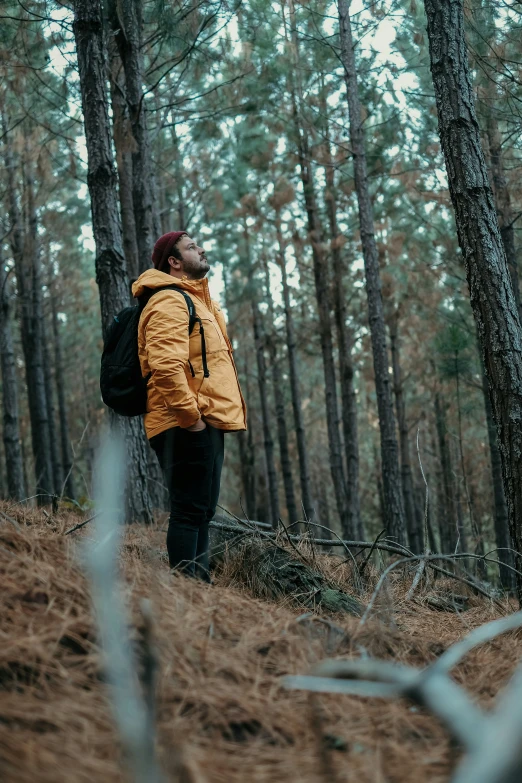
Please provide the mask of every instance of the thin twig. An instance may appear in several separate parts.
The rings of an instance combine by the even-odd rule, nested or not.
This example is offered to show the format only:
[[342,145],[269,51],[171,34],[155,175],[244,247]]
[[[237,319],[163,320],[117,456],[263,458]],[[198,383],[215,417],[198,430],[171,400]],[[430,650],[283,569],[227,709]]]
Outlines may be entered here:
[[[62,499],[64,496],[65,488],[76,462],[76,452],[73,446],[73,459],[70,466],[69,470],[64,480],[60,496]],[[90,419],[85,426],[77,446],[77,450],[81,445],[85,435],[90,423]]]
[[95,514],[90,517],[82,522],[76,525],[65,532],[64,535],[68,535],[80,529],[95,519],[99,515],[95,513]]
[[382,535],[386,532],[386,528],[383,528],[378,534],[371,546],[370,550],[361,567],[359,571],[361,578],[362,578],[364,571],[367,566],[370,559]]

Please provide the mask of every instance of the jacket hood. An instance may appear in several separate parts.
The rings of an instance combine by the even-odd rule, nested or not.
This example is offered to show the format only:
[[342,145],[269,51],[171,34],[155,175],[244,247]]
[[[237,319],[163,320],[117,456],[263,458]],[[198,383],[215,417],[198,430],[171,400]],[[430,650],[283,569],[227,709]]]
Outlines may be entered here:
[[135,281],[132,286],[132,293],[135,298],[140,297],[144,292],[145,288],[154,289],[162,286],[171,285],[178,282],[170,275],[169,275],[151,267],[141,274]]
[[142,273],[133,284],[132,289],[133,296],[137,298],[141,296],[146,288],[151,289],[155,289],[164,286],[175,285],[186,290],[190,294],[198,297],[212,310],[212,305],[209,288],[208,278],[197,280],[188,279],[185,275],[181,278],[175,277],[151,268]]

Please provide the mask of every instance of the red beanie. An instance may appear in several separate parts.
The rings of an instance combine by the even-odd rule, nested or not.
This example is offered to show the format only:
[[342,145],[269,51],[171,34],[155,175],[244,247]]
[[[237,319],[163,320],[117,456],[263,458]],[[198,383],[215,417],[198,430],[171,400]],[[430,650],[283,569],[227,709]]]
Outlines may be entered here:
[[188,234],[184,231],[179,231],[177,232],[170,232],[163,235],[155,243],[152,255],[152,260],[155,268],[160,271],[164,271],[164,267],[168,259],[172,254],[172,249],[181,236]]

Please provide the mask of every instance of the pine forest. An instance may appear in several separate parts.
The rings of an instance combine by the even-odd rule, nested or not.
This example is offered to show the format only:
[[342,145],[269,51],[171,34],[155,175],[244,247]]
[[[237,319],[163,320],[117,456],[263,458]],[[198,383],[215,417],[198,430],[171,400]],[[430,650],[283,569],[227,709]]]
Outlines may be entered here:
[[[522,776],[522,611],[522,302],[519,276],[522,238],[522,6],[515,0],[1,0],[0,5],[0,512],[0,763],[6,783],[81,783],[85,780],[193,783],[308,781],[515,783]],[[105,405],[100,392],[100,360],[119,311],[137,304],[132,285],[152,267],[156,241],[170,232],[182,232],[205,251],[210,293],[223,319],[247,413],[247,428],[227,434],[219,504],[210,526],[210,586],[170,569],[164,542],[171,507],[164,473],[139,416],[120,416]],[[201,319],[189,342],[202,345],[212,359],[213,324]]]

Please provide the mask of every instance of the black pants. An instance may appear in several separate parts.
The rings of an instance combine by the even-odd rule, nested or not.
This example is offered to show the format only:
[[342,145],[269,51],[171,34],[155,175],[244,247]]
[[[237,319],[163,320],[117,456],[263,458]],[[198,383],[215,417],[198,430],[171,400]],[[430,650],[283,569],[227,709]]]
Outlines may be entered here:
[[178,427],[169,429],[150,439],[150,444],[156,453],[169,491],[170,503],[170,516],[167,537],[167,544],[170,566],[179,569],[192,576],[196,575],[205,581],[210,581],[208,548],[209,534],[209,523],[214,515],[219,497],[221,473],[224,459],[224,432],[207,424],[206,429],[194,433]]

